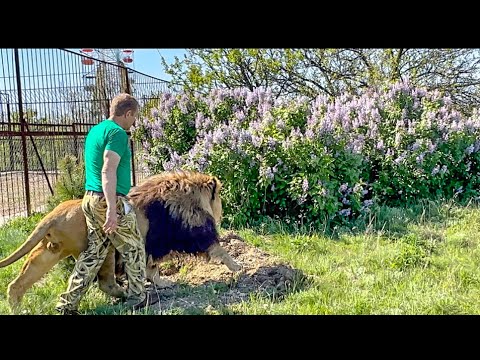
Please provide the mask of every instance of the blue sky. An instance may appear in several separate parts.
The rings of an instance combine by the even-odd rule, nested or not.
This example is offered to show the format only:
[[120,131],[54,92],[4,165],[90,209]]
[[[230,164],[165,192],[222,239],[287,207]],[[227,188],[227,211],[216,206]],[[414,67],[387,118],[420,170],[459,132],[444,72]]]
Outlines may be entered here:
[[183,59],[183,54],[187,54],[185,49],[134,49],[134,62],[132,67],[136,70],[155,77],[165,80],[170,80],[170,76],[166,75],[163,70],[161,62],[161,56],[163,56],[169,64],[174,62],[175,55],[176,56]]
[[[133,55],[134,61],[130,67],[145,74],[169,81],[171,77],[164,73],[161,58],[162,55],[169,64],[174,63],[175,56],[183,59],[183,54],[187,53],[185,49],[169,49],[155,48],[141,49],[133,48],[134,53]],[[69,49],[73,51],[79,52],[80,49]]]

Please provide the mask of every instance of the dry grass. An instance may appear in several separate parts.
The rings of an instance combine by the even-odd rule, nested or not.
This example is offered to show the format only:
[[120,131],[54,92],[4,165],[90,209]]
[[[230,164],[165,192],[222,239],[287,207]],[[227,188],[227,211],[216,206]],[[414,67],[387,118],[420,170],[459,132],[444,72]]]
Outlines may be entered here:
[[[9,219],[18,216],[26,216],[27,207],[25,197],[24,173],[21,171],[0,172],[0,225],[4,224]],[[30,198],[32,211],[43,211],[45,207],[48,198],[51,194],[47,181],[43,172],[29,172],[29,176]],[[47,174],[52,188],[54,188],[58,173],[50,171]]]

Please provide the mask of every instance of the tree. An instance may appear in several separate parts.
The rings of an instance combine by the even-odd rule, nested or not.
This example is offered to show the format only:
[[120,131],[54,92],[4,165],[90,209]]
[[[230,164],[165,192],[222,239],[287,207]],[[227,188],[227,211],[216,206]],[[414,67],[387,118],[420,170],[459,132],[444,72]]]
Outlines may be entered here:
[[187,91],[205,92],[215,87],[246,87],[250,89],[262,86],[271,88],[277,96],[302,95],[313,98],[320,94],[331,96],[337,96],[345,91],[357,93],[363,88],[377,86],[389,82],[408,79],[413,86],[425,87],[429,90],[438,90],[451,97],[454,104],[464,111],[480,104],[479,81],[480,52],[476,49],[188,49],[183,59],[176,58],[174,63],[169,66],[162,57],[163,68],[172,78],[172,83],[180,86]]

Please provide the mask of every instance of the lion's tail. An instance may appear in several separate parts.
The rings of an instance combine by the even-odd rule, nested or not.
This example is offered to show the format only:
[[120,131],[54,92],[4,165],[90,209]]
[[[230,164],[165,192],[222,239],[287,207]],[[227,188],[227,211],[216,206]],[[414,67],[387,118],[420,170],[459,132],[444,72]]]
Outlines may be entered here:
[[55,223],[55,218],[49,214],[39,223],[24,243],[18,248],[8,257],[0,261],[0,268],[7,266],[15,262],[30,252],[47,234],[51,227]]

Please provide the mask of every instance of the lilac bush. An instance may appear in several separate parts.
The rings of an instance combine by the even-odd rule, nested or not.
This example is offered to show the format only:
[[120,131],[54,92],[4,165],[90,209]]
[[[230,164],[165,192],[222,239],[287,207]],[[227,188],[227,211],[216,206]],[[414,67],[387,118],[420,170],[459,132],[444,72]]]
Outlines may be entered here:
[[241,225],[266,216],[317,225],[343,223],[369,212],[375,204],[384,203],[397,205],[421,198],[477,197],[480,143],[477,139],[480,125],[477,111],[468,119],[454,110],[449,99],[437,93],[411,87],[406,81],[377,89],[369,89],[359,96],[345,94],[335,99],[320,96],[311,102],[305,98],[275,99],[269,89],[216,89],[206,96],[195,94],[162,95],[157,106],[152,107],[133,130],[133,135],[143,143],[143,160],[148,170],[154,172],[184,168],[198,170],[218,176],[224,184],[225,218]]

